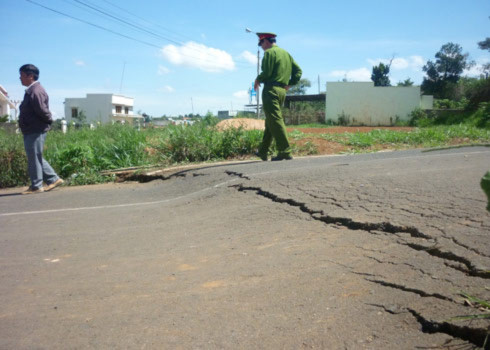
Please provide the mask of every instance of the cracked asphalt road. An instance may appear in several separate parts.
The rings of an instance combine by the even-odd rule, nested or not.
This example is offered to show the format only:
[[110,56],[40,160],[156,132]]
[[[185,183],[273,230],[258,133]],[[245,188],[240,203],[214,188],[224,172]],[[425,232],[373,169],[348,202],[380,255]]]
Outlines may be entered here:
[[344,156],[303,158],[285,162],[250,162],[190,169],[150,182],[60,188],[52,192],[30,196],[18,196],[19,189],[0,190],[0,349],[116,349],[308,349],[443,349],[481,347],[489,330],[488,320],[458,321],[451,317],[484,313],[459,295],[462,291],[481,299],[490,300],[490,215],[478,181],[490,165],[490,148],[473,147],[429,152],[411,151]]

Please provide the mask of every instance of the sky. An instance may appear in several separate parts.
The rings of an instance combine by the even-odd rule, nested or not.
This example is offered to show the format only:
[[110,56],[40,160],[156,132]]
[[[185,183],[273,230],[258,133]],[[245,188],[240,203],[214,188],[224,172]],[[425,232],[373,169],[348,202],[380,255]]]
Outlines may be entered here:
[[88,93],[114,93],[134,98],[134,112],[149,113],[152,117],[215,113],[219,110],[242,110],[249,101],[248,91],[257,75],[257,36],[246,32],[246,27],[255,32],[273,32],[277,34],[277,44],[288,51],[303,70],[303,76],[313,83],[306,93],[313,94],[326,90],[326,83],[334,81],[370,81],[373,65],[393,59],[390,76],[392,85],[409,78],[419,86],[424,76],[422,68],[448,42],[458,43],[476,64],[465,75],[478,77],[480,65],[490,61],[490,53],[479,49],[477,43],[490,36],[490,1],[486,0],[416,0],[406,1],[380,0],[233,1],[225,0],[158,0],[0,0],[0,22],[2,26],[0,65],[0,83],[8,92],[11,100],[22,100],[25,88],[20,84],[18,69],[23,64],[32,63],[40,69],[40,81],[50,95],[50,108],[55,118],[64,117],[64,98],[83,97]]

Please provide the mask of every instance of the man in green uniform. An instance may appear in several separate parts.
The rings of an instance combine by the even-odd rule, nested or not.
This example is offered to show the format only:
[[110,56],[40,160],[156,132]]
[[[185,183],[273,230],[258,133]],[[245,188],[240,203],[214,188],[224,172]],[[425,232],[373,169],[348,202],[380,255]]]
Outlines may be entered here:
[[290,86],[298,83],[301,77],[302,73],[301,69],[288,52],[280,48],[276,44],[276,35],[273,33],[257,33],[259,40],[259,44],[265,52],[262,62],[262,72],[257,76],[254,86],[256,91],[260,84],[264,84],[262,95],[263,107],[266,116],[264,133],[262,142],[256,155],[265,161],[268,159],[268,152],[273,138],[275,139],[278,152],[277,156],[272,158],[272,161],[285,160],[292,160],[291,151],[281,110],[281,108],[285,100],[286,92]]
[[490,171],[486,173],[481,180],[481,187],[485,193],[487,197],[488,202],[487,206],[487,210],[490,211]]

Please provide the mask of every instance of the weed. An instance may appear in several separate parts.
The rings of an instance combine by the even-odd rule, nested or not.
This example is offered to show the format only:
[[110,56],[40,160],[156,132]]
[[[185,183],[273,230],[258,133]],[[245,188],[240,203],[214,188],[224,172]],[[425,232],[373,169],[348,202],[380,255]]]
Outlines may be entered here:
[[342,126],[344,126],[349,125],[351,117],[344,112],[343,110],[342,113],[338,115],[338,124]]
[[302,132],[296,129],[289,133],[288,132],[288,137],[292,139],[297,140],[303,139],[306,135]]

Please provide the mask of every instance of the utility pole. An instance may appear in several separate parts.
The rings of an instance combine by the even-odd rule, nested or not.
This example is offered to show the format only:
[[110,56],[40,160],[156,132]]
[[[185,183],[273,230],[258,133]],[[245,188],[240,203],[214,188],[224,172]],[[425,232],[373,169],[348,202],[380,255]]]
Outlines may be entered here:
[[[256,91],[257,109],[257,118],[261,117],[260,116],[260,84]],[[258,47],[257,52],[257,76],[259,75],[260,71],[260,47]],[[253,31],[248,28],[246,28],[246,32],[248,33],[252,33],[256,34],[257,33]]]
[[[257,104],[257,118],[260,118],[260,104],[259,106],[260,98],[260,84],[257,88],[256,94]],[[259,75],[260,71],[259,72],[260,60],[260,50],[258,47],[257,52],[257,76]]]
[[318,74],[318,94],[320,94],[320,77]]

